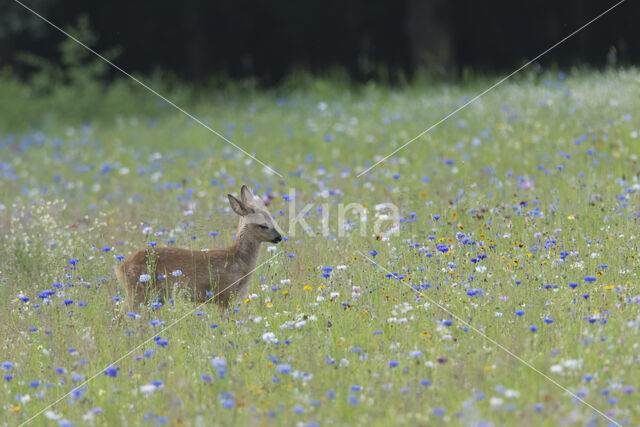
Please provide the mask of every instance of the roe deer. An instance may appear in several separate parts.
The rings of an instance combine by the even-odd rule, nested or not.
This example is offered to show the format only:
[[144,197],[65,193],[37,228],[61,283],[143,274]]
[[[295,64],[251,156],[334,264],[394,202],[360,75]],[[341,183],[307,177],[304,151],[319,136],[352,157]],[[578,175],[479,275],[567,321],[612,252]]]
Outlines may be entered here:
[[282,232],[260,198],[254,196],[244,184],[241,189],[241,201],[229,194],[228,199],[232,210],[240,216],[233,245],[223,249],[204,251],[194,251],[185,249],[162,247],[155,247],[138,250],[116,267],[116,275],[124,290],[129,304],[131,308],[137,307],[149,297],[170,294],[172,282],[179,281],[181,289],[187,290],[195,302],[204,302],[211,298],[206,291],[210,291],[215,297],[216,302],[224,306],[228,305],[232,295],[236,294],[243,298],[247,295],[251,274],[256,266],[261,242],[279,243],[282,239]]

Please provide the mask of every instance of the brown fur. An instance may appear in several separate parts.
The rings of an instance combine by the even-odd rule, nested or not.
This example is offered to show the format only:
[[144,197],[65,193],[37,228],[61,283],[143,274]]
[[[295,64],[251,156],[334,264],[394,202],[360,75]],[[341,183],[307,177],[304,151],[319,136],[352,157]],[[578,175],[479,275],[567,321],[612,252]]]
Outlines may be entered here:
[[[257,263],[260,243],[264,241],[271,241],[275,243],[281,240],[281,234],[277,225],[260,202],[254,199],[247,187],[243,186],[241,190],[242,202],[229,195],[229,200],[233,210],[241,216],[237,229],[234,245],[223,249],[207,251],[194,251],[185,249],[162,247],[140,249],[133,254],[116,267],[116,275],[122,286],[132,309],[148,301],[149,297],[162,297],[172,294],[172,288],[178,281],[181,290],[187,291],[195,302],[205,302],[213,297],[207,295],[208,290],[215,296],[214,301],[226,307],[235,293],[243,299],[248,292],[249,282]],[[146,274],[151,275],[150,280],[141,283],[140,276]],[[182,275],[173,277],[172,272],[181,270]],[[158,279],[158,275],[165,275],[165,279]]]

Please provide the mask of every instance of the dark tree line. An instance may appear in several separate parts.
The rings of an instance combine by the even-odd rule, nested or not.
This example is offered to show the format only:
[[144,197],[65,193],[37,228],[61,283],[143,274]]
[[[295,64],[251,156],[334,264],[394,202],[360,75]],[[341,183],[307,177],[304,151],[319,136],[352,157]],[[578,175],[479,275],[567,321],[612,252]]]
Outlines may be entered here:
[[[498,72],[508,70],[533,57],[614,4],[615,0],[540,0],[536,2],[449,0],[326,0],[322,2],[293,0],[265,0],[207,1],[203,0],[163,1],[119,0],[90,2],[77,0],[23,0],[29,5],[60,26],[67,27],[77,22],[79,16],[86,14],[99,39],[96,48],[102,50],[117,46],[122,49],[117,63],[129,71],[148,73],[159,67],[174,72],[182,78],[201,79],[218,74],[225,74],[232,78],[256,76],[265,84],[276,83],[294,70],[301,69],[320,74],[337,66],[343,68],[356,80],[375,78],[392,80],[401,75],[409,76],[421,66],[437,75],[455,77],[465,68],[486,72]],[[598,66],[611,62],[626,64],[640,61],[640,33],[636,29],[640,3],[630,0],[543,58],[546,64],[555,63],[562,67],[585,63]],[[30,51],[57,62],[59,53],[56,47],[64,37],[14,2],[9,0],[0,4],[0,65],[10,65],[16,73],[24,75],[30,70],[17,61],[18,52]]]

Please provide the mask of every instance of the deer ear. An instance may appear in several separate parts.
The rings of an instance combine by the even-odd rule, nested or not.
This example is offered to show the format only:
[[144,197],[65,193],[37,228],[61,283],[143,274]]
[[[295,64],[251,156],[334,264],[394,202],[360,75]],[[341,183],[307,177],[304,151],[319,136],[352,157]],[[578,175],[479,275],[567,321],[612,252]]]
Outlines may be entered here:
[[252,202],[254,197],[250,189],[245,185],[243,185],[240,192],[242,202],[249,205],[253,203]]
[[236,198],[232,195],[228,193],[228,198],[230,205],[234,212],[240,216],[245,216],[250,214],[254,212],[254,210],[241,201]]

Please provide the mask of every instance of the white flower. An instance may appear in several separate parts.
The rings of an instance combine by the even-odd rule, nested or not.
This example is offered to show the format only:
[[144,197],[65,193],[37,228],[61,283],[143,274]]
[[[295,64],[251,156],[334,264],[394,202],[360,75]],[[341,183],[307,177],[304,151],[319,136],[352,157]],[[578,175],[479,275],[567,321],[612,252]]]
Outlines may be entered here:
[[550,371],[553,373],[560,373],[563,371],[563,367],[560,365],[559,365],[555,364],[557,365],[553,365],[550,367]]
[[267,248],[267,252],[275,252],[277,249],[277,247],[275,246],[268,246]]
[[62,416],[62,414],[57,414],[54,412],[49,410],[45,412],[45,416],[47,419],[54,420],[60,419]]
[[341,367],[348,367],[350,364],[348,360],[344,358],[340,360],[339,365]]
[[477,266],[475,270],[480,273],[482,273],[486,272],[486,266]]
[[574,370],[577,369],[581,369],[583,364],[583,359],[568,359],[563,362],[564,367]]
[[280,281],[280,284],[283,285],[290,284],[291,282],[291,280],[289,279],[284,279]]
[[152,393],[156,390],[156,386],[152,384],[147,384],[140,387],[140,391],[145,394],[149,395]]
[[171,276],[177,277],[182,275],[183,274],[181,270],[177,269],[179,270],[176,270],[171,273],[173,275]]
[[150,280],[151,278],[152,277],[148,274],[142,274],[141,276],[140,274],[139,281],[142,282],[146,282]]
[[274,344],[278,342],[280,340],[278,340],[273,332],[267,332],[262,335],[262,340],[265,342]]
[[505,392],[505,397],[510,398],[516,398],[520,396],[520,392],[516,390],[507,389]]
[[490,405],[494,407],[502,405],[504,401],[501,398],[497,397],[491,397],[490,400]]

